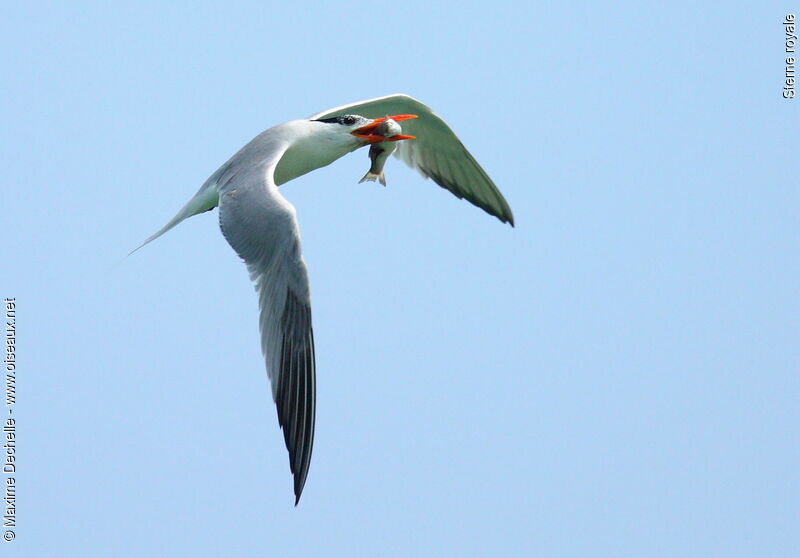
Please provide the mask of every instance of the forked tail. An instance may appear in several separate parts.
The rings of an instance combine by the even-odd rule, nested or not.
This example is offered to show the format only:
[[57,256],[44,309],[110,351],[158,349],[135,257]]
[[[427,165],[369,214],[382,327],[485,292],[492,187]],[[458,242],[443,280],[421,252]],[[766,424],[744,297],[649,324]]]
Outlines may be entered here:
[[219,196],[215,177],[212,176],[200,189],[170,221],[158,231],[149,237],[140,245],[128,254],[129,256],[144,246],[162,235],[184,220],[194,215],[208,211],[216,207],[219,201]]

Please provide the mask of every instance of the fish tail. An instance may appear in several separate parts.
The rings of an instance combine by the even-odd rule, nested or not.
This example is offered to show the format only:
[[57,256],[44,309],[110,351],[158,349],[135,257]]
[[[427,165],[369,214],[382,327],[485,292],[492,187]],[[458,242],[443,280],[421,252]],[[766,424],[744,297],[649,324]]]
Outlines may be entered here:
[[362,183],[367,181],[371,181],[373,182],[377,180],[384,186],[386,186],[386,181],[384,173],[382,172],[378,174],[371,171],[368,171],[364,176],[358,183]]

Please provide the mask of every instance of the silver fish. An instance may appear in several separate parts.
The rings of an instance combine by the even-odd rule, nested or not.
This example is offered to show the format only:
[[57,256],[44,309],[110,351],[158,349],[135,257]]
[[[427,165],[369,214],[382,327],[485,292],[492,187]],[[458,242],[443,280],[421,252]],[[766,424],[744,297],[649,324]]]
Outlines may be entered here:
[[[382,185],[386,186],[386,181],[383,169],[387,159],[393,153],[397,146],[396,140],[390,140],[370,145],[369,156],[371,163],[370,169],[359,182],[372,181],[378,180]],[[372,133],[389,138],[399,135],[402,130],[400,125],[394,119],[388,118],[379,124]]]

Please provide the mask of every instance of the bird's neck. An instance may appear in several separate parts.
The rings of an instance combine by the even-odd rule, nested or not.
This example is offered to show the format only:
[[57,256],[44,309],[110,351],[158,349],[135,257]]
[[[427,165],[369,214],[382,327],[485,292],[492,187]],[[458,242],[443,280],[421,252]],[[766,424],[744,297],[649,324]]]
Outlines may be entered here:
[[334,125],[306,120],[299,120],[286,123],[287,129],[287,137],[291,138],[290,145],[276,167],[274,173],[275,184],[280,185],[321,167],[326,166],[360,146],[349,137],[344,136]]

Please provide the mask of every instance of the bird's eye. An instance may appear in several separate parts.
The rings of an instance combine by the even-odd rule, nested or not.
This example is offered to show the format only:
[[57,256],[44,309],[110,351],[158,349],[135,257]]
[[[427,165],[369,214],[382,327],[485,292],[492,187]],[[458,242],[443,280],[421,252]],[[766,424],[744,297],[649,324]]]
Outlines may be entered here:
[[359,121],[361,117],[354,115],[345,115],[341,116],[337,116],[326,118],[318,119],[315,121],[319,122],[337,124],[351,126],[355,124]]

